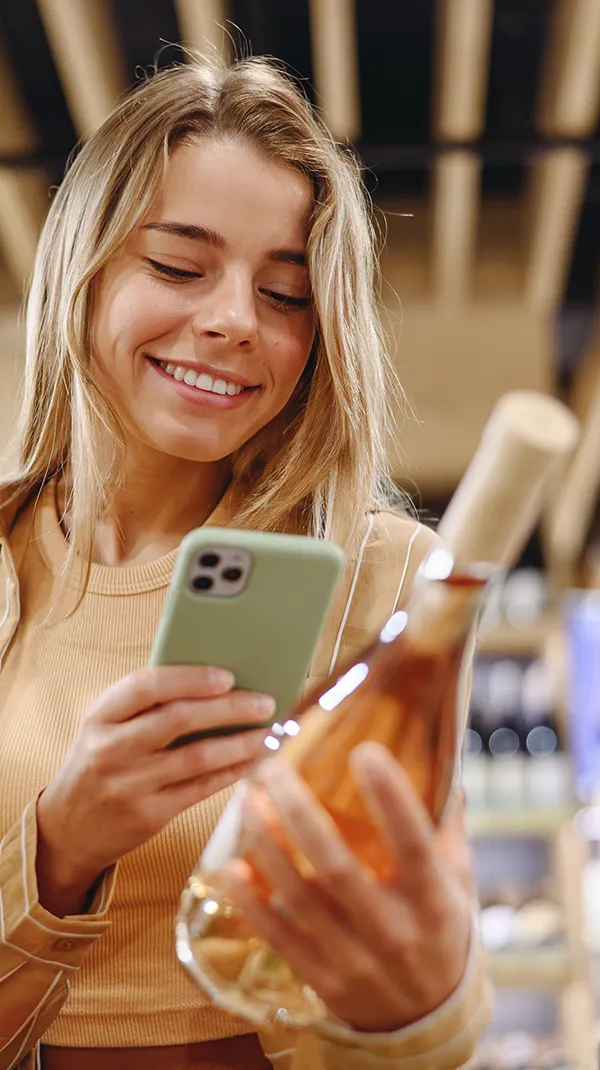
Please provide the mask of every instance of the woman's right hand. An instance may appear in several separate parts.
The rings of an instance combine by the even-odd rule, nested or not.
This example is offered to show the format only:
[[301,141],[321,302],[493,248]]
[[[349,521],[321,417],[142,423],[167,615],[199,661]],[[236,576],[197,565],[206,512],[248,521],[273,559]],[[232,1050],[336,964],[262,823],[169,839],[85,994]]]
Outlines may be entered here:
[[57,917],[84,911],[88,893],[105,868],[161,831],[177,814],[240,779],[259,755],[266,732],[260,729],[204,739],[170,749],[170,743],[190,733],[249,723],[264,724],[273,715],[275,704],[271,697],[233,690],[234,676],[225,670],[195,666],[146,667],[116,682],[91,703],[73,743],[57,773],[38,799],[38,840],[36,864],[40,903]]

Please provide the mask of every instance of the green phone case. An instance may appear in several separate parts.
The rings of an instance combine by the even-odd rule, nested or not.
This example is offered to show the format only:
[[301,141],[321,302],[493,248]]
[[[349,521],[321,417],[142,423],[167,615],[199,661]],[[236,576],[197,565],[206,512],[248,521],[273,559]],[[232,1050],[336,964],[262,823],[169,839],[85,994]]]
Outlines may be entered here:
[[[235,674],[236,687],[271,694],[277,702],[276,721],[284,717],[301,696],[311,661],[343,564],[343,552],[333,543],[308,537],[206,527],[193,530],[182,541],[150,661],[156,665],[199,664],[228,668]],[[219,557],[240,551],[250,557],[246,589],[237,594],[218,597],[207,591],[199,592],[191,588],[191,579],[200,559],[213,553]]]

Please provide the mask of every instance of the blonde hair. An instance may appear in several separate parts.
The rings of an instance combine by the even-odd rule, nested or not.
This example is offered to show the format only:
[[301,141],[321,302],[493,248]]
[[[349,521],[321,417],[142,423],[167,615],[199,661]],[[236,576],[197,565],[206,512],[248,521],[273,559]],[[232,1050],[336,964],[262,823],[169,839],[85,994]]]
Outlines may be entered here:
[[232,489],[237,496],[236,526],[281,531],[293,513],[305,533],[333,538],[352,555],[364,533],[366,513],[388,503],[394,491],[387,477],[386,445],[391,377],[378,312],[376,231],[357,162],[350,152],[337,146],[301,91],[276,63],[252,56],[228,66],[201,59],[155,74],[124,99],[73,160],[51,206],[39,243],[27,308],[27,347],[25,391],[20,428],[20,463],[15,485],[32,492],[60,474],[70,482],[71,569],[76,558],[90,561],[96,520],[110,505],[110,491],[122,479],[125,439],[120,421],[98,387],[90,357],[93,284],[101,271],[149,212],[159,194],[169,154],[183,141],[233,136],[306,175],[315,193],[308,249],[308,261],[317,322],[316,339],[306,372],[285,411],[239,450],[233,459]]

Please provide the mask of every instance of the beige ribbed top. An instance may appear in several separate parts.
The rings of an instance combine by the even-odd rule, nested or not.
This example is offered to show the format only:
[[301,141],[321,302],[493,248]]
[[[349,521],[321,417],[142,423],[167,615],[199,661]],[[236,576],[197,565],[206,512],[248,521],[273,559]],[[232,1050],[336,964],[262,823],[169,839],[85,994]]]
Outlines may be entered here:
[[[88,591],[74,616],[45,623],[57,586],[66,548],[50,488],[40,502],[33,521],[31,507],[21,516],[10,540],[16,558],[31,535],[20,569],[21,623],[0,676],[0,753],[3,759],[0,786],[1,835],[18,819],[24,807],[51,779],[69,748],[89,702],[118,678],[147,663],[175,559],[175,551],[150,564],[131,567],[93,566]],[[72,982],[71,996],[44,1037],[45,1043],[73,1046],[117,1046],[188,1043],[251,1031],[249,1023],[241,1023],[211,1006],[176,960],[173,947],[173,918],[180,894],[223,807],[226,794],[221,793],[180,815],[163,832],[121,860],[111,910],[112,926],[90,950]]]
[[[5,507],[0,489],[0,804],[0,1070],[34,1070],[36,1042],[80,1048],[168,1046],[248,1033],[251,1027],[209,1006],[176,959],[173,944],[173,919],[182,889],[229,793],[222,793],[178,817],[164,832],[122,859],[115,874],[109,870],[87,915],[55,919],[38,901],[35,875],[36,797],[55,773],[74,738],[88,703],[113,681],[147,662],[176,554],[140,567],[110,568],[94,565],[86,594],[73,616],[48,621],[48,612],[57,592],[66,548],[50,486],[37,506],[22,503],[23,511],[15,524],[16,505]],[[444,1070],[465,1064],[489,1016],[490,1000],[479,943],[474,939],[468,967],[459,989],[435,1012],[393,1034],[363,1034],[329,1022],[327,1035],[296,1035],[281,1031],[260,1036],[262,1046],[279,1070],[386,1069],[393,1062]],[[382,512],[370,519],[360,555],[345,572],[312,666],[313,679],[323,678],[337,655],[343,660],[361,648],[406,596],[418,564],[434,539],[432,533],[401,517]],[[228,526],[230,505],[224,499],[206,523]]]

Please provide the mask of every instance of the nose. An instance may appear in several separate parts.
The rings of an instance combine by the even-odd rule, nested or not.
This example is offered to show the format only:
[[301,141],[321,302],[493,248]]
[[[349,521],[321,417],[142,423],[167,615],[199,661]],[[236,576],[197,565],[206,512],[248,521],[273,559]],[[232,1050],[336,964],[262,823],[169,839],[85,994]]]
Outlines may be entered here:
[[242,270],[231,270],[226,272],[216,281],[209,294],[205,296],[193,319],[193,331],[198,336],[207,336],[237,346],[250,347],[257,341],[258,325],[254,289],[252,281]]

